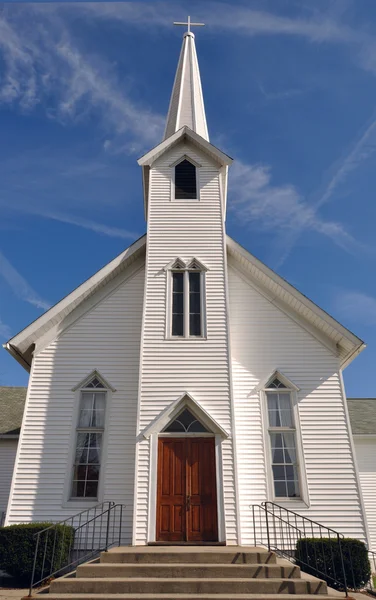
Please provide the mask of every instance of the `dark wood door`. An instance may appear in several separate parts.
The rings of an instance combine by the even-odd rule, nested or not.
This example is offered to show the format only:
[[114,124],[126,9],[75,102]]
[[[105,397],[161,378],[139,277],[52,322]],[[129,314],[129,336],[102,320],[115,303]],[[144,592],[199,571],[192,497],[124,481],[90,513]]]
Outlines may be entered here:
[[158,459],[157,506],[156,541],[185,542],[218,541],[215,454],[214,438],[159,438]]

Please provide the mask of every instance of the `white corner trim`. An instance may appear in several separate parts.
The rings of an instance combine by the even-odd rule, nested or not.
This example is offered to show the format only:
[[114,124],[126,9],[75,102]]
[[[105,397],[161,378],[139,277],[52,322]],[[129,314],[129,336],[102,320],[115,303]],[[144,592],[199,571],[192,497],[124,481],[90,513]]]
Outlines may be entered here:
[[160,433],[168,423],[176,417],[183,407],[189,408],[196,418],[202,422],[212,433],[219,435],[223,438],[227,439],[229,435],[211,416],[188,392],[184,392],[183,394],[163,410],[155,420],[141,433],[144,438],[147,439],[153,434]]
[[[95,377],[101,381],[105,388],[112,391],[112,392],[116,392],[116,390],[100,373],[97,369],[95,369],[79,383],[74,387],[72,389],[73,393],[79,389],[86,388],[87,384]],[[98,391],[102,391],[102,389],[98,387]],[[95,391],[95,388],[93,388],[92,391]]]

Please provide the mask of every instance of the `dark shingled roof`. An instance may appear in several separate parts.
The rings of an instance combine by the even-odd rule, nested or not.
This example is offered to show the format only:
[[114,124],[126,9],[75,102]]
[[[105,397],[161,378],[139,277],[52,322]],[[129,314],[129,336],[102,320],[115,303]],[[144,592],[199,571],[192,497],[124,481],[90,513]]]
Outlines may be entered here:
[[347,400],[351,425],[353,435],[354,434],[372,434],[376,435],[376,398],[348,398]]
[[0,387],[0,435],[15,435],[19,434],[21,426],[26,397],[27,387]]

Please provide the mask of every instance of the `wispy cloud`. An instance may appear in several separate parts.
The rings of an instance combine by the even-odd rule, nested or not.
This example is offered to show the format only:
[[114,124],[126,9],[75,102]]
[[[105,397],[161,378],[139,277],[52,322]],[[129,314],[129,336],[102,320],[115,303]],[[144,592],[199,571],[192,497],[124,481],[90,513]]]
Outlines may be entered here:
[[31,287],[25,279],[12,265],[4,255],[0,251],[0,275],[10,287],[15,295],[19,298],[29,303],[38,308],[46,310],[50,308],[50,304],[39,296],[35,290]]
[[282,100],[286,100],[303,94],[307,91],[303,89],[294,88],[272,92],[266,91],[263,85],[259,82],[259,89],[263,97],[268,101]]
[[357,168],[360,164],[371,156],[376,150],[376,119],[373,119],[364,132],[360,136],[358,140],[353,144],[350,150],[339,162],[335,167],[335,171],[326,187],[315,204],[315,207],[318,208],[330,200],[336,190],[346,179],[350,172]]
[[117,238],[133,240],[139,237],[137,233],[120,228],[110,226],[90,220],[70,215],[59,213],[46,212],[42,213],[38,213],[41,217],[73,225],[104,235]]
[[231,199],[230,208],[241,222],[263,228],[269,231],[273,228],[277,231],[286,231],[290,232],[310,230],[323,235],[345,250],[350,251],[357,245],[356,240],[346,230],[342,224],[332,221],[327,221],[320,217],[314,209],[307,204],[294,186],[290,184],[282,185],[273,185],[270,165],[247,165],[238,161],[233,166],[230,172],[231,189]]
[[[355,170],[376,151],[376,119],[373,117],[371,121],[352,144],[349,151],[338,161],[332,166],[330,170],[332,174],[329,180],[322,189],[312,195],[313,199],[311,205],[312,214],[317,218],[319,209],[325,204],[334,199],[335,193],[347,179],[351,172]],[[285,237],[283,251],[280,255],[278,266],[282,265],[288,257],[301,236],[302,232],[298,227]],[[355,241],[352,237],[350,248],[354,246]],[[361,248],[361,244],[357,243],[358,248]]]
[[[314,10],[309,12],[302,6],[299,12],[294,16],[229,4],[224,2],[206,2],[204,3],[194,3],[192,7],[196,18],[207,23],[210,28],[227,32],[235,31],[239,34],[250,36],[258,35],[296,37],[317,44],[327,43],[340,45],[350,48],[349,57],[356,60],[361,68],[371,71],[376,74],[376,41],[366,28],[358,29],[345,22],[346,11]],[[187,9],[183,3],[177,2],[172,6],[164,2],[144,3],[116,3],[112,2],[100,3],[80,3],[78,10],[84,12],[87,17],[110,20],[119,23],[136,25],[145,28],[158,26],[163,28],[170,27],[178,12],[184,15]],[[59,10],[68,13],[69,4],[60,5]]]
[[0,318],[0,338],[3,340],[7,340],[9,339],[11,335],[11,331],[9,326],[2,322]]
[[341,317],[350,321],[370,326],[376,326],[376,298],[365,293],[361,292],[346,290],[339,290],[336,294],[334,302],[335,309]]
[[[0,16],[0,50],[3,62],[3,71],[0,86],[0,103],[19,106],[23,111],[29,111],[38,106],[44,108],[48,117],[64,122],[82,121],[88,117],[96,117],[108,135],[120,140],[123,147],[129,142],[133,150],[135,143],[138,149],[149,147],[161,138],[164,118],[132,99],[128,90],[119,82],[114,65],[105,61],[102,57],[88,53],[78,46],[78,38],[72,36],[69,19],[63,18],[57,7],[30,5],[3,5],[3,10]],[[71,13],[75,12],[75,6],[70,4]]]

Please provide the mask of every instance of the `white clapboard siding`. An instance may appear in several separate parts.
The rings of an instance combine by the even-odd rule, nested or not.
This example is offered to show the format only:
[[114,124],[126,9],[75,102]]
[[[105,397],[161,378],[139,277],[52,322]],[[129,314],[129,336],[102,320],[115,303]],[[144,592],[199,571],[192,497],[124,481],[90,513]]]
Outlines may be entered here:
[[[141,368],[140,419],[139,428],[142,432],[164,409],[187,390],[230,435],[229,439],[223,442],[224,498],[226,518],[226,537],[228,544],[237,542],[235,499],[234,468],[231,433],[232,427],[231,416],[225,282],[224,229],[219,179],[219,167],[204,154],[181,142],[157,160],[150,171],[150,191],[148,223],[146,291]],[[162,269],[177,257],[187,260],[196,257],[208,268],[206,278],[207,339],[165,339],[166,304],[166,272]],[[141,441],[138,448],[137,485],[137,516],[134,542],[141,545],[147,541],[149,471],[149,441]],[[199,170],[200,200],[171,200],[171,165],[186,154],[201,166]]]
[[0,439],[0,518],[2,513],[6,511],[7,507],[11,483],[18,442],[18,439]]
[[229,265],[230,324],[238,467],[242,544],[253,543],[252,521],[249,505],[272,499],[267,483],[266,469],[271,469],[266,463],[260,401],[260,394],[253,389],[277,368],[301,389],[298,394],[298,406],[309,496],[309,508],[291,501],[285,506],[335,529],[348,536],[364,539],[365,532],[348,429],[340,380],[338,359],[318,341],[276,307],[249,283],[247,276],[240,273],[231,258]]
[[370,549],[376,552],[376,436],[363,437],[359,436],[354,436],[355,449],[360,480],[368,527]]
[[71,473],[70,447],[74,442],[77,413],[75,403],[80,395],[71,390],[96,368],[116,391],[110,394],[107,418],[108,430],[103,456],[104,495],[98,501],[109,500],[126,504],[126,522],[125,539],[130,542],[133,512],[135,444],[141,327],[144,281],[144,261],[133,267],[133,275],[122,274],[110,294],[95,305],[95,298],[90,300],[92,308],[73,324],[34,358],[22,431],[17,465],[7,523],[35,521],[58,521],[82,510],[88,505],[86,501],[73,504],[67,502]]

